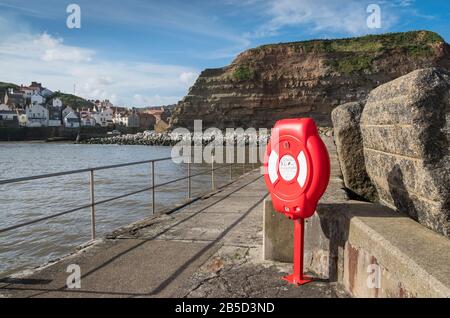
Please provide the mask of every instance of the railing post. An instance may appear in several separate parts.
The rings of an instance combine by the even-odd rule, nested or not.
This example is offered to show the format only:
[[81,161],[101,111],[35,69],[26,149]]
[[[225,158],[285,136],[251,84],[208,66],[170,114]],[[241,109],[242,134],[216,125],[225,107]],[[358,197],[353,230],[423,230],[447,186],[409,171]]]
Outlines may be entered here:
[[245,161],[242,165],[243,170],[243,174],[245,174]]
[[189,161],[187,164],[188,186],[188,199],[192,198],[191,197],[191,165]]
[[151,162],[151,166],[152,184],[152,214],[155,214],[155,178],[154,165],[154,161]]
[[90,186],[91,206],[91,236],[92,240],[95,240],[96,236],[96,228],[95,209],[95,199],[94,190],[95,192],[94,185],[94,170],[90,170]]
[[231,181],[232,179],[232,169],[233,165],[231,162],[229,170],[229,175]]
[[211,170],[211,180],[212,190],[215,190],[214,172],[214,155],[212,155]]

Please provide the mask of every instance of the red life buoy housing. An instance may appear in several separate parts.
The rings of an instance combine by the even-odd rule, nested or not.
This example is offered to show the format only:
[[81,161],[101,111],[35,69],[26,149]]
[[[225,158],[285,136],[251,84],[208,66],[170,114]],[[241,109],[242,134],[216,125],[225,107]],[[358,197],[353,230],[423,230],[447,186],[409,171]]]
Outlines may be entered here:
[[266,184],[271,194],[274,208],[278,211],[284,213],[291,219],[308,218],[314,214],[317,204],[327,187],[330,175],[330,165],[329,156],[325,145],[319,136],[315,122],[310,118],[298,118],[294,119],[287,119],[278,121],[272,131],[271,139],[266,149],[264,164]]

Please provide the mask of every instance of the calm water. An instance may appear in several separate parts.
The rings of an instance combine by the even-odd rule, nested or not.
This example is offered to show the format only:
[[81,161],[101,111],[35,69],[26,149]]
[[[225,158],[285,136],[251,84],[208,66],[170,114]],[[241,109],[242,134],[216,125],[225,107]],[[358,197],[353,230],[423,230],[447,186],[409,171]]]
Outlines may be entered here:
[[[121,163],[166,157],[170,156],[171,148],[154,146],[85,145],[61,143],[0,143],[0,179],[5,179]],[[22,269],[40,265],[70,252],[77,246],[90,240],[90,208],[0,234],[0,277]],[[0,185],[0,228],[28,221],[90,203],[89,184],[89,173],[72,175],[5,185]],[[103,235],[118,227],[137,221],[151,214],[151,196],[150,191],[96,206],[97,237]],[[95,191],[96,201],[116,196],[150,186],[151,179],[150,164],[139,165],[95,172]],[[156,190],[156,211],[174,206],[186,198],[187,179]],[[156,184],[186,176],[186,166],[178,165],[169,160],[155,163]],[[209,192],[211,185],[209,175],[195,177],[192,182],[192,191],[193,195]],[[215,171],[217,185],[225,184],[229,179],[228,168]],[[210,169],[210,165],[198,165],[193,168],[192,174]],[[241,165],[235,168],[235,174],[242,174]]]

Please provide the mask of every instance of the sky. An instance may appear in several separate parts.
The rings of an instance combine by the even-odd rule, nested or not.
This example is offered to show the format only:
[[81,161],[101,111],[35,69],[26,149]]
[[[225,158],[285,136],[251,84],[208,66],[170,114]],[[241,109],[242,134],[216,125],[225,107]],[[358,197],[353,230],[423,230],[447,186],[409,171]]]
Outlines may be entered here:
[[[390,0],[379,1],[369,0],[224,0],[220,1],[196,0],[129,0],[125,1],[105,0],[0,0],[0,81],[26,85],[35,80],[52,90],[73,93],[88,99],[108,99],[116,105],[141,107],[163,105],[175,103],[185,95],[203,69],[228,65],[241,51],[264,44],[297,41],[320,38],[338,38],[380,33],[427,29],[438,33],[450,42],[450,1]],[[66,21],[73,11],[66,12],[71,3],[80,7],[80,28],[69,28]],[[380,7],[380,28],[368,28],[367,19],[373,13],[366,11],[371,3]]]

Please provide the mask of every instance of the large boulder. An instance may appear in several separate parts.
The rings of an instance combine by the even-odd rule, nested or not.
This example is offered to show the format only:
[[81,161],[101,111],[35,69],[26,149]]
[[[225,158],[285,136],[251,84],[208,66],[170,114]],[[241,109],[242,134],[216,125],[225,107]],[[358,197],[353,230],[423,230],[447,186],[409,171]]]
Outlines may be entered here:
[[361,117],[361,130],[364,148],[364,154],[367,173],[376,187],[381,202],[407,214],[422,224],[446,236],[450,236],[449,223],[450,199],[449,121],[450,101],[449,97],[450,83],[450,72],[435,68],[428,68],[415,71],[378,87],[371,91]]
[[351,102],[339,106],[333,110],[331,114],[334,132],[334,138],[337,150],[338,157],[345,186],[350,190],[356,194],[372,201],[376,201],[377,197],[375,188],[370,179],[366,171],[364,158],[362,138],[360,128],[360,119],[364,106],[364,102]]

